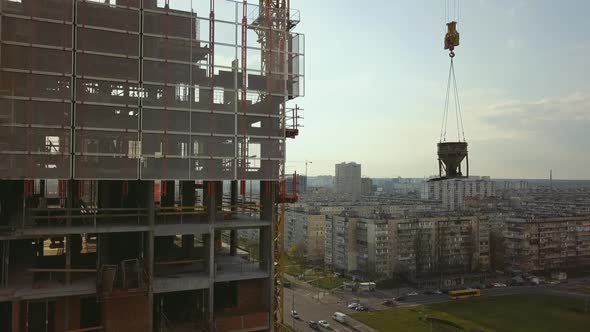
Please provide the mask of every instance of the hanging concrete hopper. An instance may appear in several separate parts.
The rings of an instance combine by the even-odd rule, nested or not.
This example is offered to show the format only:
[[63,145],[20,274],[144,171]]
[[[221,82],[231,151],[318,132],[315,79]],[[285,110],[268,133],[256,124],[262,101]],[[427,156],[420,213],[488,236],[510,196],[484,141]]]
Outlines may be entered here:
[[[468,144],[465,142],[445,142],[437,144],[438,149],[439,171],[439,176],[441,177],[449,178],[469,176],[468,150],[467,148]],[[464,159],[466,162],[466,174],[463,176],[462,167],[462,163]]]

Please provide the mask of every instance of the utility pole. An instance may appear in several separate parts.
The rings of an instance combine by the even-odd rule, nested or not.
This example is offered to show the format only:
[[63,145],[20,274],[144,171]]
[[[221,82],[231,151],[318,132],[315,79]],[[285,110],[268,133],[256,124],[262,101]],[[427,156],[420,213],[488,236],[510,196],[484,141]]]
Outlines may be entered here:
[[292,318],[292,326],[295,331],[295,319],[294,315],[295,311],[295,293],[296,292],[292,291],[292,310],[291,314]]

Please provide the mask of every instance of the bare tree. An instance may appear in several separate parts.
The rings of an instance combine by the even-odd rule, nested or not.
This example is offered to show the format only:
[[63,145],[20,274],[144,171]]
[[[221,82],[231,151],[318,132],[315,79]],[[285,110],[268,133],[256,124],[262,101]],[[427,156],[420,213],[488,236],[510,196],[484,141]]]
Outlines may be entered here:
[[490,267],[492,271],[500,270],[504,269],[506,264],[505,255],[505,250],[504,239],[501,233],[496,231],[490,231],[490,241],[489,245],[490,251]]
[[415,273],[417,277],[422,276],[431,272],[432,266],[432,256],[431,243],[429,234],[428,230],[418,227],[414,239],[414,252],[415,258],[414,262],[415,266]]
[[440,280],[439,282],[442,287],[443,275],[448,271],[449,264],[447,252],[448,248],[447,239],[446,228],[441,221],[438,221],[436,225],[435,231],[434,242],[434,256],[433,269],[436,273],[440,275]]

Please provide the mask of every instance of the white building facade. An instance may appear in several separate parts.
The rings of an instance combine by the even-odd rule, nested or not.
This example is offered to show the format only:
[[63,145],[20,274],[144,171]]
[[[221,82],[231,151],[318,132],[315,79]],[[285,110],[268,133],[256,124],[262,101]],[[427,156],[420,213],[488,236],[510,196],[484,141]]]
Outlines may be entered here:
[[441,201],[443,209],[452,211],[465,209],[465,198],[481,198],[494,197],[496,193],[496,189],[495,182],[488,177],[469,177],[467,178],[434,179],[424,182],[421,198],[427,200],[434,200]]

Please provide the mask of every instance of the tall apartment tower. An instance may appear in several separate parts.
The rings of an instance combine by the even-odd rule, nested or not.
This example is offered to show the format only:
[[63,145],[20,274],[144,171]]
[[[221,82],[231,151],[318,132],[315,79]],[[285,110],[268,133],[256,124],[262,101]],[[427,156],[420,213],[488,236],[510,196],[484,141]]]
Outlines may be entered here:
[[362,192],[361,187],[361,165],[354,162],[347,163],[343,162],[335,165],[335,174],[336,192],[341,195],[345,196],[352,200],[359,200],[361,196]]
[[[126,331],[272,331],[276,315],[275,258],[276,224],[280,222],[280,203],[290,200],[282,182],[287,138],[299,132],[284,121],[291,118],[289,101],[303,94],[303,36],[292,31],[298,22],[298,13],[264,0],[259,5],[217,0],[0,0],[0,331],[64,331],[81,330]],[[238,249],[241,230],[258,232],[258,255]]]

